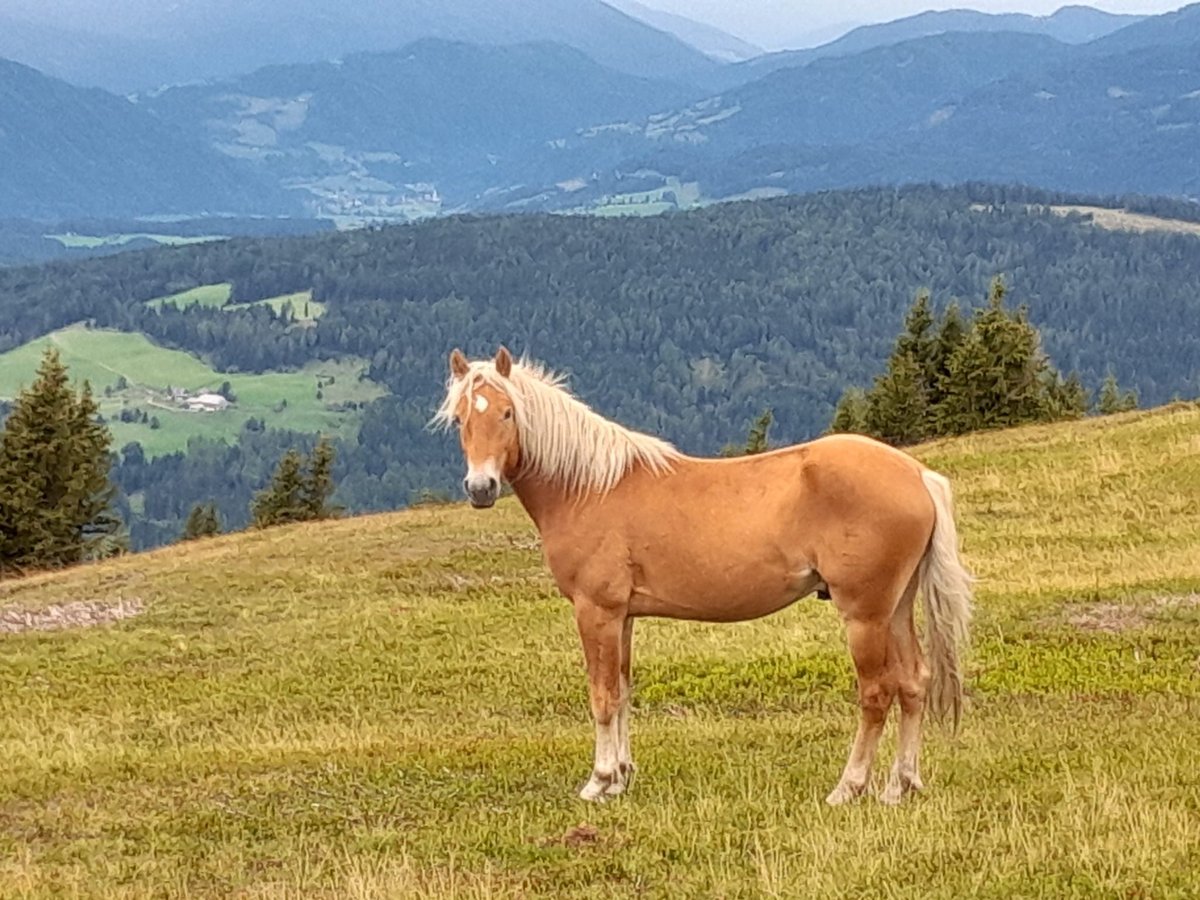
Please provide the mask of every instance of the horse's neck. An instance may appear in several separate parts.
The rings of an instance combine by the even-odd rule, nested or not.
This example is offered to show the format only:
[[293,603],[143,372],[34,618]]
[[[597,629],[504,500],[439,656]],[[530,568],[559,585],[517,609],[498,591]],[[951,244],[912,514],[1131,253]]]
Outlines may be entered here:
[[535,475],[526,474],[512,482],[513,491],[541,534],[544,533],[558,519],[572,507],[573,502],[564,488]]

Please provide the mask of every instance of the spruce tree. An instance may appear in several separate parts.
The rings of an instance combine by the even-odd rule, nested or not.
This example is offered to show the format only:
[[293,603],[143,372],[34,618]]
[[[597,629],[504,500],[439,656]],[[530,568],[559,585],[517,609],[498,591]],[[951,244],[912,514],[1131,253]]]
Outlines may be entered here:
[[[935,341],[931,370],[926,372],[926,392],[929,409],[931,413],[945,401],[945,386],[949,373],[949,362],[967,334],[968,327],[964,322],[957,303],[952,301],[948,306],[943,316]],[[930,415],[930,433],[937,433],[936,416]]]
[[927,403],[921,366],[910,353],[894,355],[889,362],[888,371],[877,378],[873,387],[867,396],[864,422],[867,432],[885,442],[898,446],[916,443],[927,436]]
[[215,503],[211,501],[205,504],[196,504],[192,509],[186,521],[184,530],[181,536],[181,540],[191,540],[218,535],[221,531],[219,516]]
[[725,457],[733,457],[758,454],[769,450],[768,432],[773,420],[773,410],[767,409],[751,424],[746,443],[740,446],[730,444],[725,446],[721,451],[721,455]]
[[269,487],[257,493],[252,501],[251,512],[255,526],[261,528],[301,521],[303,517],[302,495],[304,488],[304,480],[302,470],[302,457],[298,451],[291,449],[280,460]]
[[339,511],[329,505],[329,500],[335,489],[333,477],[333,468],[335,460],[335,451],[331,442],[323,436],[318,441],[310,457],[308,471],[303,481],[300,496],[300,505],[304,519],[312,520],[329,518]]
[[1115,376],[1110,370],[1102,384],[1097,403],[1097,412],[1102,415],[1108,415],[1131,410],[1137,408],[1138,399],[1136,391],[1131,390],[1122,393]]
[[1056,376],[1041,348],[1037,331],[1028,321],[1023,308],[1011,313],[1004,307],[1005,290],[1002,282],[997,278],[992,285],[988,305],[977,313],[969,331],[948,361],[947,375],[943,385],[945,396],[936,413],[938,433],[954,434],[1048,420],[1054,417],[1054,408],[1047,394],[1047,387]]
[[852,387],[845,390],[837,405],[829,431],[833,433],[854,433],[863,434],[867,433],[866,420],[867,398],[866,393],[860,388]]
[[33,384],[18,397],[0,435],[0,570],[51,568],[122,552],[128,548],[128,538],[113,506],[116,490],[109,479],[111,435],[98,419],[98,410],[87,382],[77,394],[69,387],[67,370],[55,348],[47,348]]

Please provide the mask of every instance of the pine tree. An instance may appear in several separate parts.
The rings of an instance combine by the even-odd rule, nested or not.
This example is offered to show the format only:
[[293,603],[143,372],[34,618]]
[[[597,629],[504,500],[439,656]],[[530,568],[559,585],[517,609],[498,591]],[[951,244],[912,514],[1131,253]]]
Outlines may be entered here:
[[956,434],[1046,420],[1054,417],[1054,407],[1047,395],[1047,385],[1058,377],[1041,349],[1037,331],[1028,321],[1023,308],[1011,313],[1004,307],[1005,290],[1002,282],[997,278],[992,285],[988,305],[977,313],[969,331],[949,360],[944,384],[945,397],[936,412],[937,431],[942,434]]
[[205,504],[196,504],[192,509],[186,521],[181,540],[191,540],[218,535],[221,531],[219,516],[215,503],[211,501]]
[[927,406],[921,366],[910,354],[894,355],[889,362],[888,371],[877,378],[873,387],[867,396],[864,422],[867,432],[885,442],[898,446],[916,443],[927,436]]
[[1051,418],[1056,420],[1081,418],[1086,414],[1090,404],[1088,393],[1077,372],[1071,372],[1065,380],[1056,377],[1051,380],[1046,388],[1051,410]]
[[[948,306],[943,316],[934,344],[932,372],[927,372],[926,390],[928,403],[931,413],[945,401],[945,386],[949,373],[949,362],[967,334],[968,328],[963,319],[957,303],[952,301]],[[931,416],[930,429],[931,433],[937,434],[936,417]]]
[[341,509],[330,505],[329,500],[335,489],[333,474],[335,451],[331,442],[323,436],[317,443],[308,461],[295,449],[289,450],[280,461],[269,487],[255,495],[251,508],[254,524],[260,528],[289,523],[322,519],[337,516]]
[[301,521],[303,517],[302,496],[304,481],[302,470],[303,461],[300,453],[293,448],[285,454],[278,465],[269,487],[255,495],[250,509],[255,526],[261,528]]
[[18,397],[0,435],[0,570],[50,568],[125,551],[129,540],[113,507],[116,490],[109,478],[111,435],[98,419],[96,402],[86,381],[77,395],[69,386],[67,370],[54,347],[45,352],[34,383]]
[[1108,415],[1131,410],[1137,408],[1138,398],[1136,391],[1132,390],[1122,393],[1115,376],[1110,370],[1102,384],[1097,403],[1097,411],[1102,415]]
[[931,332],[936,322],[930,307],[930,295],[928,291],[921,291],[916,297],[905,318],[904,330],[897,340],[893,354],[894,359],[906,356],[912,359],[920,368],[922,384],[928,387],[936,377],[936,371],[938,360],[938,337]]
[[742,446],[726,445],[721,451],[721,455],[725,457],[733,457],[758,454],[769,450],[768,433],[773,420],[773,411],[769,409],[763,412],[751,425],[746,443]]
[[867,398],[865,392],[861,388],[852,387],[845,390],[837,405],[829,431],[833,433],[854,433],[863,434],[867,433],[866,420]]
[[339,510],[329,505],[329,500],[335,488],[333,477],[333,468],[335,460],[335,451],[331,442],[323,436],[318,441],[310,457],[307,475],[304,479],[300,495],[300,506],[305,519],[312,520],[328,518],[337,514]]

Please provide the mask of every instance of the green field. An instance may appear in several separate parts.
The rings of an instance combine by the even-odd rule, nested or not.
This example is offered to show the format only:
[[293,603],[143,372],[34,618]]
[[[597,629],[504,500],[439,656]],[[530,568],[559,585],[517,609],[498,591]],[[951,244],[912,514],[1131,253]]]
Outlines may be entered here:
[[248,309],[255,306],[268,306],[277,314],[281,314],[287,304],[291,304],[295,321],[302,324],[309,324],[320,318],[326,310],[326,304],[312,300],[312,291],[308,290],[278,296],[252,302],[231,304],[232,287],[231,283],[218,283],[197,287],[148,301],[147,305],[153,308],[161,308],[169,305],[181,310],[193,305],[221,309],[228,312]]
[[[117,449],[134,440],[141,443],[147,455],[153,456],[185,449],[190,437],[236,440],[245,420],[261,417],[268,427],[351,436],[356,430],[361,413],[337,408],[344,403],[369,401],[386,393],[379,385],[359,378],[366,365],[356,360],[312,362],[300,371],[259,374],[220,374],[194,355],[157,346],[141,334],[89,329],[75,325],[0,355],[0,398],[11,398],[31,382],[47,342],[57,346],[73,380],[90,382],[114,437],[113,446]],[[168,387],[188,389],[191,393],[216,390],[228,380],[236,399],[228,411],[199,413],[178,409],[165,392]],[[142,410],[160,425],[118,421],[122,408]],[[122,390],[111,390],[122,376],[129,384]]]
[[700,204],[703,200],[697,182],[682,183],[676,178],[670,177],[664,187],[648,191],[613,195],[602,199],[596,205],[581,211],[598,216],[645,216],[656,215],[676,209],[687,209]]
[[[0,586],[0,622],[73,600],[143,603],[142,615],[100,628],[0,635],[0,897],[17,898],[715,897],[1128,898],[1195,897],[1200,859],[1200,404],[1180,404],[1163,410],[972,437],[917,448],[916,453],[953,478],[966,560],[980,577],[965,719],[958,737],[927,726],[923,758],[926,793],[895,809],[869,799],[834,809],[822,802],[841,769],[857,721],[851,667],[834,608],[812,598],[762,620],[726,626],[645,620],[635,634],[633,748],[640,769],[632,791],[600,808],[575,795],[591,767],[592,739],[584,675],[569,605],[557,595],[529,521],[511,498],[486,513],[455,505],[230,536]],[[890,722],[875,777],[881,780],[895,742]]]
[[234,311],[255,306],[270,306],[276,314],[282,314],[286,305],[290,304],[292,308],[292,314],[295,320],[302,323],[313,322],[320,318],[326,311],[326,305],[318,301],[312,300],[312,290],[305,291],[282,295],[250,303],[228,305],[223,308],[227,311]]
[[146,305],[156,309],[169,305],[182,310],[194,304],[204,307],[217,308],[225,307],[229,300],[232,292],[232,283],[219,283],[200,286],[173,294],[147,301]]

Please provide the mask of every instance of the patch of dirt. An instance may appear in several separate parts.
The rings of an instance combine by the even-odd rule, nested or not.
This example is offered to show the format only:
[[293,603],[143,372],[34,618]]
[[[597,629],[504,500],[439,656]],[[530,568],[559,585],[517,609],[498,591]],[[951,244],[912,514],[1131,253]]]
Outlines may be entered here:
[[84,628],[95,627],[135,616],[143,612],[144,606],[141,598],[119,598],[115,601],[87,600],[56,604],[38,609],[28,609],[16,606],[0,607],[0,634],[10,634],[31,631],[53,631],[71,628]]
[[599,841],[599,832],[595,827],[587,824],[581,824],[568,829],[561,838],[550,838],[543,841],[542,846],[560,845],[570,848],[578,848],[593,845]]
[[1097,603],[1075,608],[1066,620],[1071,625],[1083,631],[1117,634],[1147,625],[1154,620],[1156,614],[1169,611],[1200,606],[1200,594],[1155,597],[1147,602],[1135,604]]

